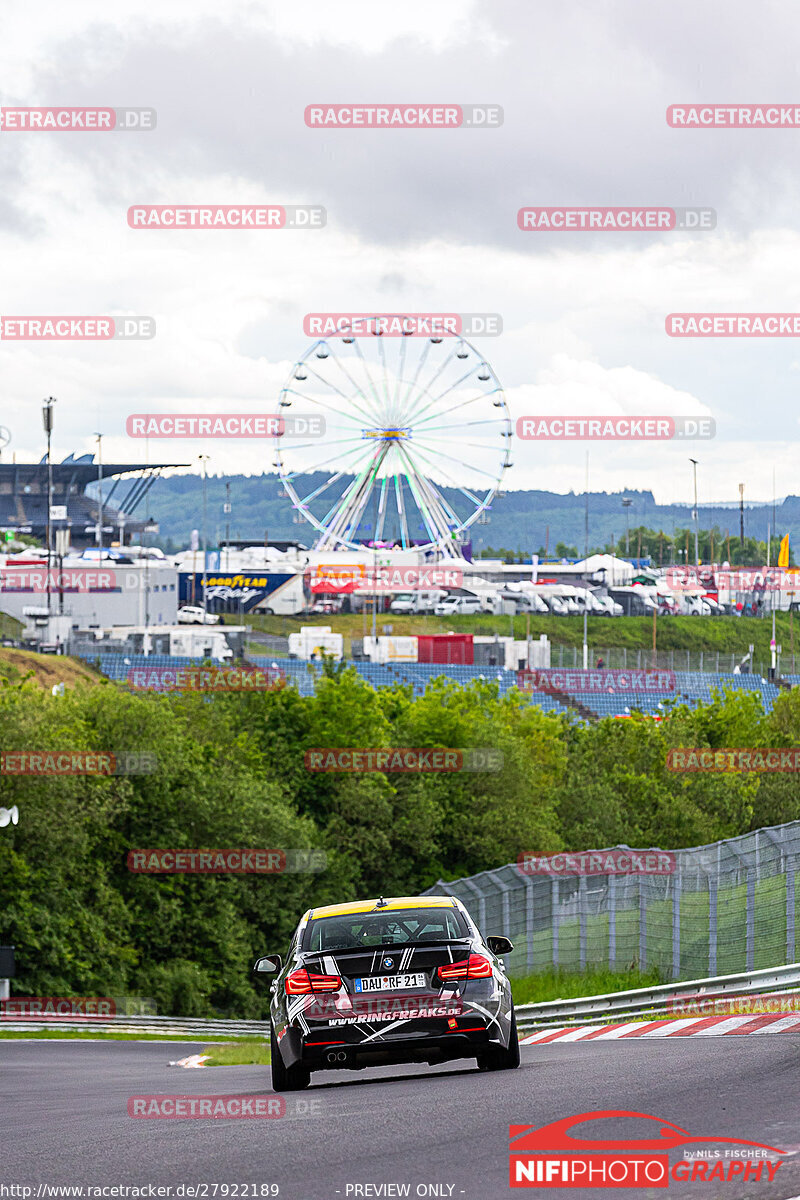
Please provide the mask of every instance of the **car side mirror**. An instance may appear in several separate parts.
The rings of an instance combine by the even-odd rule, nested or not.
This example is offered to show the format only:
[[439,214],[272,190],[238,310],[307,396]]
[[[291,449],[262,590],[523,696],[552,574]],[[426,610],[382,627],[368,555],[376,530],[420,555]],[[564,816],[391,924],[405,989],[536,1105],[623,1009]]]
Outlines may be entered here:
[[504,936],[497,935],[487,937],[486,942],[491,951],[497,955],[504,955],[513,952],[513,944],[510,939]]
[[257,959],[250,973],[257,977],[276,974],[280,972],[282,968],[282,960],[280,955],[270,955]]

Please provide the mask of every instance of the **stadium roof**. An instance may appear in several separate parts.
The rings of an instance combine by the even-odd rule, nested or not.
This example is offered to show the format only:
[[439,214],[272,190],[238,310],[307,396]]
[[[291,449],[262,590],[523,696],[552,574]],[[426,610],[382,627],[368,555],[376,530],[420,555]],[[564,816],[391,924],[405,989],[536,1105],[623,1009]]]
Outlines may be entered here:
[[[184,468],[193,464],[185,463],[103,463],[101,468],[92,453],[75,458],[71,454],[60,463],[52,462],[53,479],[63,479],[68,478],[76,482],[90,483],[96,481],[100,470],[104,479],[119,475],[144,471],[153,472],[170,468]],[[0,462],[0,476],[5,478],[26,476],[39,477],[46,468],[46,455],[38,462]]]

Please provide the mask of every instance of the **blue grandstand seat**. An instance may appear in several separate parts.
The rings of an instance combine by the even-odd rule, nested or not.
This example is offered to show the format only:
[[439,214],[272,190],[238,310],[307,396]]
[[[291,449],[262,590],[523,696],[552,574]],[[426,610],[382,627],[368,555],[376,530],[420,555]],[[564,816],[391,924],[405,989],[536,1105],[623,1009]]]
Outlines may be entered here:
[[[692,705],[711,701],[715,692],[733,689],[759,693],[765,709],[769,711],[780,691],[776,685],[758,676],[691,672],[675,672],[676,690],[671,694],[632,690],[611,690],[601,693],[572,692],[576,702],[597,716],[620,716],[635,710],[657,715],[674,700]],[[517,684],[517,672],[503,668],[456,664],[399,663],[385,664],[358,661],[352,664],[366,682],[375,687],[391,686],[398,683],[412,686],[415,695],[422,695],[431,681],[439,677],[449,678],[464,685],[481,678],[498,683],[500,693],[505,694]],[[200,664],[201,659],[162,655],[93,654],[89,649],[80,654],[86,661],[99,662],[99,669],[109,678],[123,682],[133,667],[177,667]],[[294,659],[274,659],[268,656],[256,656],[248,660],[257,666],[268,670],[274,661],[303,695],[312,695],[319,672],[318,666]],[[574,711],[560,699],[542,691],[533,691],[528,694],[530,702],[546,711],[561,712]],[[792,684],[800,685],[800,676],[787,677]]]

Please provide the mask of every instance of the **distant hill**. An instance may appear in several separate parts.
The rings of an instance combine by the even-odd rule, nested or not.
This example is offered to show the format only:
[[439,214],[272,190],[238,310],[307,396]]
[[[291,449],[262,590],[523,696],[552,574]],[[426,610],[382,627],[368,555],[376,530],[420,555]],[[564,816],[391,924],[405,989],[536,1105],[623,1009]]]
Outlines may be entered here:
[[[474,551],[491,546],[534,553],[546,545],[552,554],[559,542],[583,552],[585,499],[583,494],[530,490],[508,491],[495,500],[487,523],[471,527]],[[230,482],[230,536],[262,542],[266,534],[269,540],[296,539],[310,546],[316,538],[315,529],[303,519],[297,519],[274,472],[256,476],[209,477],[207,481],[207,534],[210,547],[225,539],[225,483]],[[631,530],[641,525],[673,536],[675,530],[692,526],[691,505],[658,505],[650,491],[627,491],[614,493],[589,493],[589,546],[607,545],[613,537],[617,545],[624,545],[626,522],[622,496],[633,500],[628,517]],[[202,530],[202,479],[193,475],[156,480],[148,497],[149,514],[159,522],[161,543],[168,539],[178,548],[187,546],[192,528]],[[704,530],[717,526],[723,535],[738,536],[739,510],[727,504],[700,506],[700,525]],[[776,521],[779,534],[790,533],[794,542],[800,537],[800,496],[788,496],[776,505]],[[765,539],[772,512],[771,504],[745,506],[745,536]],[[453,489],[442,489],[451,502],[464,501]],[[369,538],[369,521],[362,531]]]

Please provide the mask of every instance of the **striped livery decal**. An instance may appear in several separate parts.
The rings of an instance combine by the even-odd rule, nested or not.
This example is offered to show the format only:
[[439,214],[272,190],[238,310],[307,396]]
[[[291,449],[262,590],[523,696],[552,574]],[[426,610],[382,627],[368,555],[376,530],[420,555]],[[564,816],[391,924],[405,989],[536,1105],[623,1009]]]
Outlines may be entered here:
[[800,1016],[753,1015],[747,1016],[717,1016],[617,1023],[600,1025],[549,1027],[520,1038],[520,1044],[525,1045],[594,1040],[615,1040],[635,1038],[684,1037],[763,1034],[800,1031]]

